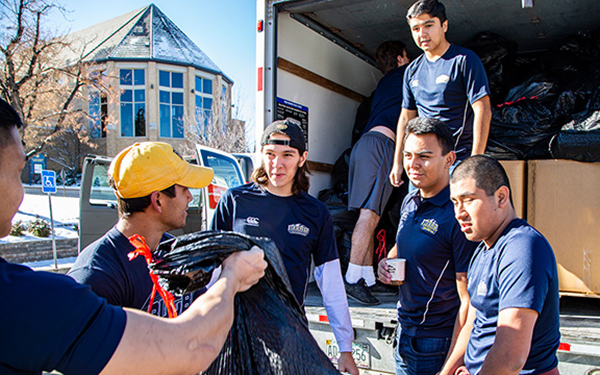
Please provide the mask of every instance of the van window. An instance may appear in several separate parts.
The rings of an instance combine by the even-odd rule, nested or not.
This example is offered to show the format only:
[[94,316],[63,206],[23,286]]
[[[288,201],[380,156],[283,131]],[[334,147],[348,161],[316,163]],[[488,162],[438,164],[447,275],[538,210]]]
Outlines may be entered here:
[[213,183],[226,188],[230,188],[238,186],[244,183],[239,173],[239,167],[234,159],[224,157],[220,154],[204,150],[202,151],[203,165],[212,168],[214,172],[214,176]]
[[95,164],[93,170],[92,186],[91,188],[89,202],[91,205],[112,206],[117,204],[117,198],[113,189],[109,186],[108,179],[108,171],[109,165]]

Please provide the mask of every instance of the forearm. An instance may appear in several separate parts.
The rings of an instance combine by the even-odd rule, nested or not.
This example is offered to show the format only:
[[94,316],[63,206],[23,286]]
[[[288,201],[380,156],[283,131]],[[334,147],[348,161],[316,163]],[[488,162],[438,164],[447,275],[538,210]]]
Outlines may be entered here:
[[453,341],[450,348],[446,361],[439,375],[453,375],[458,367],[464,365],[464,357],[472,329],[472,325],[468,324],[465,324],[460,331],[456,334],[456,339],[453,333]]
[[407,124],[411,119],[416,117],[416,111],[412,110],[402,109],[398,122],[396,132],[396,141],[394,157],[394,165],[402,165],[403,159],[403,145],[405,134]]
[[174,374],[194,374],[206,369],[219,353],[232,324],[234,315],[233,304],[236,288],[232,286],[233,280],[221,277],[208,292],[201,296],[179,317],[172,319],[165,319],[149,315],[137,310],[127,309],[127,322],[121,342],[107,365],[102,371],[101,375],[116,374],[151,374],[155,373]]
[[462,303],[456,318],[452,341],[448,356],[440,374],[443,375],[453,375],[458,368],[464,364],[464,357],[473,327],[473,323],[476,316],[476,310],[470,305],[470,301],[466,304]]
[[473,103],[474,118],[473,129],[473,136],[472,155],[480,154],[484,154],[489,136],[491,120],[491,106],[489,96],[486,96]]
[[353,330],[350,316],[348,308],[348,304],[338,259],[335,260],[328,262],[315,268],[314,274],[315,279],[323,297],[323,303],[326,310],[329,321],[341,352],[352,352]]

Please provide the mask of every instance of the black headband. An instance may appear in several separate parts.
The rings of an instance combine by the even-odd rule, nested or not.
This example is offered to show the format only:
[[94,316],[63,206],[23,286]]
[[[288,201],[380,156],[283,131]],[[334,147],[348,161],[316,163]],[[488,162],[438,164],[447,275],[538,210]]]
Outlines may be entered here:
[[280,139],[273,139],[271,138],[266,141],[266,144],[278,145],[289,146],[291,145],[291,140],[289,139],[284,139],[286,140]]

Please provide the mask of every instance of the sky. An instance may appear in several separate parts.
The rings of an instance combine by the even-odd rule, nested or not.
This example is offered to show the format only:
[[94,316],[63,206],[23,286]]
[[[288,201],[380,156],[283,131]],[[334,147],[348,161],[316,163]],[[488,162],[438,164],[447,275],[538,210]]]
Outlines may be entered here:
[[55,0],[70,11],[66,17],[55,11],[48,19],[49,26],[63,33],[76,31],[144,7],[153,3],[185,33],[191,40],[212,59],[226,75],[234,81],[234,89],[233,101],[236,102],[236,96],[241,99],[242,118],[252,125],[254,116],[256,64],[255,60],[256,0],[94,0]]

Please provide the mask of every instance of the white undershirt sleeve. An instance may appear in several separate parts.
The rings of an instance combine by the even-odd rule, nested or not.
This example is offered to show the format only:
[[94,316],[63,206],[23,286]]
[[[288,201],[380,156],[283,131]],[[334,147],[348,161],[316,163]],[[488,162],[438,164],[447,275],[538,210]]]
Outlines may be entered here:
[[341,271],[339,259],[336,259],[315,267],[314,273],[315,279],[323,297],[323,303],[327,313],[328,319],[341,352],[352,352],[353,332],[346,294]]

